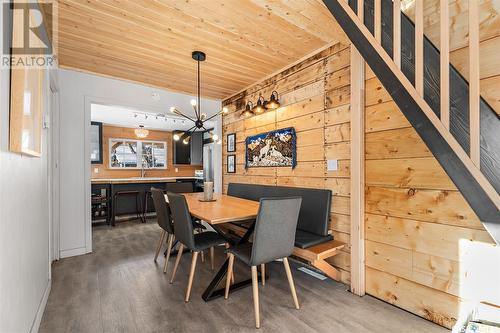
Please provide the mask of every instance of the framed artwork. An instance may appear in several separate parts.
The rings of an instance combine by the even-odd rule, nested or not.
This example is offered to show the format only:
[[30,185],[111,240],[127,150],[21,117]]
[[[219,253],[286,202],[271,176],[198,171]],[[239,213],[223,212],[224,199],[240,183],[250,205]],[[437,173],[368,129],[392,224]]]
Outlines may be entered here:
[[236,150],[236,134],[234,133],[232,133],[227,135],[227,152],[235,152]]
[[294,128],[285,128],[247,137],[246,140],[245,167],[287,167],[291,166],[293,169],[296,165],[296,134]]
[[236,155],[228,155],[227,158],[227,173],[235,173],[236,171]]
[[35,157],[41,157],[42,125],[43,100],[42,95],[44,70],[39,68],[25,68],[17,67],[11,69],[10,113],[9,150],[14,152]]

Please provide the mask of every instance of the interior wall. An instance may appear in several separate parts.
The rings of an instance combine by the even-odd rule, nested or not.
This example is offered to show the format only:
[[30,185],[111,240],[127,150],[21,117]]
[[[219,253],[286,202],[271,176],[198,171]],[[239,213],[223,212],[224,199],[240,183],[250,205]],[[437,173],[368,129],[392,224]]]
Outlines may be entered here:
[[[26,332],[37,329],[50,288],[49,225],[47,130],[42,130],[42,158],[33,158],[9,152],[10,71],[6,69],[0,69],[0,332]],[[46,72],[43,90],[44,112],[47,112],[49,88],[48,76]],[[4,40],[4,34],[0,34],[0,47],[9,41]],[[0,17],[4,18],[3,14],[4,6],[0,6]]]
[[[173,165],[173,147],[172,132],[166,131],[149,130],[148,136],[144,139],[138,139],[134,132],[135,128],[129,128],[114,126],[103,124],[102,131],[103,164],[91,164],[92,178],[106,179],[109,178],[120,178],[141,177],[141,169],[113,169],[109,168],[109,139],[123,139],[159,141],[166,142],[167,152],[167,169],[146,169],[146,177],[175,177],[194,176],[194,171],[204,168],[200,165]],[[96,167],[99,171],[96,173]],[[178,171],[174,171],[177,167]]]
[[[175,105],[184,110],[191,110],[190,101],[193,96],[168,91],[123,81],[70,70],[59,70],[60,90],[60,166],[61,188],[60,235],[60,257],[65,257],[87,253],[91,251],[90,206],[90,186],[91,172],[89,140],[88,136],[90,131],[90,102],[128,107],[149,112],[167,112],[170,106]],[[205,99],[201,99],[207,113],[212,114],[220,110],[220,101]],[[158,92],[160,100],[152,99],[152,92]]]
[[[350,225],[350,160],[350,115],[349,110],[350,96],[350,45],[336,44],[262,82],[257,83],[243,92],[224,101],[223,105],[227,106],[231,111],[223,117],[223,191],[227,192],[227,185],[232,182],[328,189],[332,190],[331,222],[330,229],[335,238],[348,244],[339,254],[330,260],[340,270],[342,282],[349,283],[350,259],[349,239]],[[294,169],[287,167],[245,168],[245,139],[249,136],[285,127],[294,127],[297,134],[297,165]],[[279,93],[281,106],[277,111],[268,111],[263,114],[247,118],[239,116],[247,101],[256,102],[260,93],[267,100],[274,89]],[[236,154],[236,174],[227,174],[227,154]],[[236,153],[227,153],[227,136],[231,133],[236,133]],[[337,171],[327,171],[326,164],[327,159],[337,159],[339,167]]]
[[[371,71],[367,70],[365,105],[365,171],[366,183],[365,204],[366,292],[370,294],[441,325],[450,328],[478,301],[487,301],[500,305],[499,269],[500,251],[464,198],[390,97],[379,81]],[[478,281],[473,275],[481,275]]]

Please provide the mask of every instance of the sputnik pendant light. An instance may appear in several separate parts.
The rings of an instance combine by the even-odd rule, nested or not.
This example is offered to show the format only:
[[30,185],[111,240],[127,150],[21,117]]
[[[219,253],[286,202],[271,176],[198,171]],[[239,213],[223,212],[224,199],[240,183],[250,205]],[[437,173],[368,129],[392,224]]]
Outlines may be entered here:
[[[191,100],[191,104],[194,110],[195,118],[185,115],[174,106],[170,107],[170,111],[175,114],[179,116],[183,117],[193,122],[195,125],[186,131],[181,135],[176,134],[173,137],[175,141],[182,140],[184,144],[188,144],[191,136],[193,132],[200,131],[204,131],[208,130],[204,126],[206,122],[219,115],[228,113],[228,109],[225,107],[214,115],[207,118],[206,114],[201,112],[201,92],[200,69],[200,63],[206,60],[206,54],[201,51],[192,51],[192,57],[197,63],[197,100]],[[216,135],[212,135],[212,140],[218,142],[218,138]]]

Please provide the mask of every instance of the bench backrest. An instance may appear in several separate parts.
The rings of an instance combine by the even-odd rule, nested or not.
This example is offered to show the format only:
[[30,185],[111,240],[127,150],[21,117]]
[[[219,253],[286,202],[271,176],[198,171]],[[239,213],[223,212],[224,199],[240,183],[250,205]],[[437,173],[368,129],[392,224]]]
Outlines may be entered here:
[[283,197],[298,196],[302,197],[302,202],[298,222],[297,229],[324,236],[328,235],[329,220],[331,204],[331,190],[289,187],[262,185],[234,183],[229,183],[227,195],[239,197],[245,199],[257,201],[264,197]]

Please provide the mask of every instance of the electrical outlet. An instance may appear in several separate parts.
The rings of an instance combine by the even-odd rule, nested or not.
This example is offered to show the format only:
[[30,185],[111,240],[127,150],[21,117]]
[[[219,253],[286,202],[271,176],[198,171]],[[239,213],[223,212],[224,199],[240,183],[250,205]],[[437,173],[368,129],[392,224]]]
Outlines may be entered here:
[[336,160],[328,160],[327,163],[327,170],[330,171],[337,171],[338,169],[338,160],[334,159]]
[[179,171],[179,170],[176,166],[175,171],[177,174]]
[[95,174],[99,173],[99,168],[97,167],[94,168],[94,173],[97,173]]

